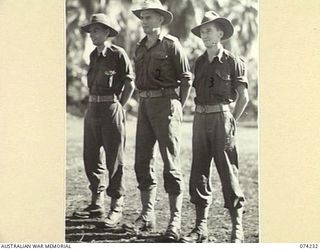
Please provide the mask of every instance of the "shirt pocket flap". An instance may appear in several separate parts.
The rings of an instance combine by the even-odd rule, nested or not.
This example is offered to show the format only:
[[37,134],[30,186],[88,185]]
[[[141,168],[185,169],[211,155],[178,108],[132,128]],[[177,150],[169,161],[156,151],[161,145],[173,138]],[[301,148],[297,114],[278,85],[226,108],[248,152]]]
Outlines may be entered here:
[[231,75],[220,71],[216,71],[217,76],[223,80],[228,81],[232,80],[231,79]]
[[141,53],[139,54],[134,57],[134,61],[137,62],[143,60],[144,56],[145,55]]
[[152,56],[153,58],[163,60],[168,58],[168,57],[167,53],[163,52],[156,52],[152,54]]
[[107,69],[104,71],[104,75],[108,76],[112,76],[116,74],[116,71],[114,70]]

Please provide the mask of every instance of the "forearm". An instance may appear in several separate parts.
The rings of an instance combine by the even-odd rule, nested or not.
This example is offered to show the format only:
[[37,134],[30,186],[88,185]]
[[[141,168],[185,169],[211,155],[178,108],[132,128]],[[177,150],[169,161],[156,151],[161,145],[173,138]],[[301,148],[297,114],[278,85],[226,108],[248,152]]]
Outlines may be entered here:
[[124,89],[121,96],[120,101],[121,105],[124,106],[131,97],[134,91],[134,84],[132,80],[128,79],[125,80]]
[[236,121],[240,118],[246,107],[249,100],[249,98],[247,94],[243,95],[240,95],[237,101],[236,100],[235,109],[234,107],[233,115]]
[[184,78],[181,80],[180,91],[180,99],[182,106],[183,108],[184,106],[186,101],[190,93],[191,87],[191,80],[187,79],[188,78]]

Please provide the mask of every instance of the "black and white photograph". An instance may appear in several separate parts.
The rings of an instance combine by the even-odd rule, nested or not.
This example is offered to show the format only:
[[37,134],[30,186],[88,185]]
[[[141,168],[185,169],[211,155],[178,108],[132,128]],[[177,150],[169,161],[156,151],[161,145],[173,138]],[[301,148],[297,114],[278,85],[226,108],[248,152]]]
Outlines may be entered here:
[[66,92],[65,243],[260,243],[259,220],[259,162],[258,145],[259,125],[258,80],[259,72],[259,4],[256,0],[65,0]]

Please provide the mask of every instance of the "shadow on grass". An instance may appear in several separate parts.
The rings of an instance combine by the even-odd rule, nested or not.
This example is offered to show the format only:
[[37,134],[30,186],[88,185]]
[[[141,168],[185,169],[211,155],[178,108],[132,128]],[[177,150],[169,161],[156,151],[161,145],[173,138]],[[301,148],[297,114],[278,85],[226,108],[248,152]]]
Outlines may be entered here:
[[126,230],[121,226],[114,228],[104,228],[102,222],[97,219],[79,219],[72,217],[66,217],[66,242],[72,243],[89,242],[98,242],[131,243],[158,243],[163,242],[170,243],[171,241],[166,240],[162,233],[146,233],[148,234],[141,233],[137,234]]

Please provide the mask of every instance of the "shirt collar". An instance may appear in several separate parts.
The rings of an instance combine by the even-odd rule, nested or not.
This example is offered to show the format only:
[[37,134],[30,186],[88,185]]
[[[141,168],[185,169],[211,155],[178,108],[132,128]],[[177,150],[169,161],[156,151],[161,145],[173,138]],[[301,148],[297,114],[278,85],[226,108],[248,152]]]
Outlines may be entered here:
[[[218,50],[218,54],[213,58],[217,57],[219,62],[222,63],[222,58],[224,51],[224,49],[222,45],[221,44]],[[207,51],[203,54],[207,57],[208,57],[208,55]]]
[[163,32],[161,32],[158,39],[160,41],[162,41],[164,37],[165,36]]
[[107,51],[110,46],[107,44],[106,43],[102,51],[100,53],[99,51],[97,48],[97,54],[99,57],[100,54],[101,53],[103,57],[106,57]]
[[217,55],[219,62],[222,63],[222,58],[224,50],[223,46],[221,45],[219,49],[219,51]]
[[[147,36],[144,36],[143,39],[141,39],[138,43],[138,45],[144,45],[147,39]],[[160,41],[162,41],[165,35],[163,32],[160,32],[159,36],[157,40]]]

